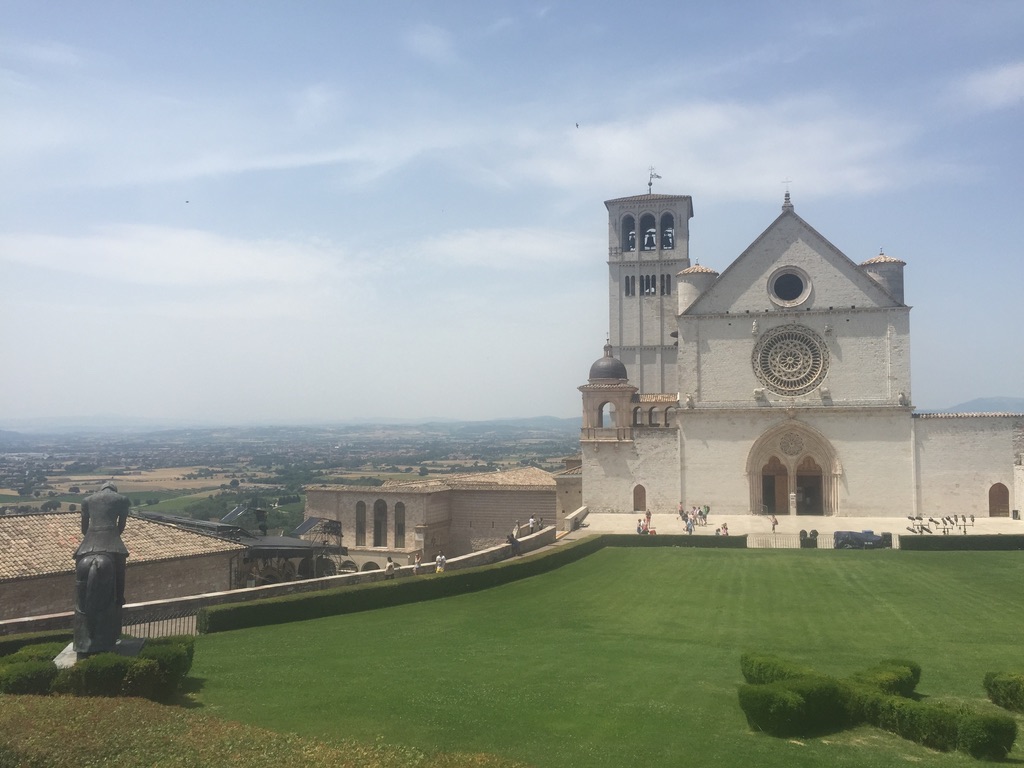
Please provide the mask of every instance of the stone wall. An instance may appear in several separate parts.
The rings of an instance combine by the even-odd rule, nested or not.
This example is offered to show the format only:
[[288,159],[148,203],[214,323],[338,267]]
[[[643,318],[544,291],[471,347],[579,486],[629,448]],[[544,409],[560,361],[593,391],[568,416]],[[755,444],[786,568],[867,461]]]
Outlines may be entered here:
[[643,484],[646,492],[646,508],[654,512],[675,512],[679,501],[679,431],[674,428],[652,428],[633,428],[634,441],[583,442],[582,447],[584,475],[583,490],[583,503],[594,513],[633,512],[633,492],[637,483]]
[[[239,555],[230,553],[218,553],[213,555],[151,563],[132,564],[129,557],[126,575],[125,596],[128,603],[142,602],[200,593],[230,590],[233,561]],[[73,571],[62,574],[0,582],[0,620],[19,617],[61,613],[73,609],[75,584]]]
[[989,490],[995,483],[1002,483],[1009,490],[1009,510],[1020,509],[1021,501],[1014,472],[1014,435],[1018,418],[993,416],[940,416],[914,419],[917,451],[919,513],[925,516],[944,516],[954,514],[989,516]]
[[523,536],[528,528],[527,523],[531,515],[543,520],[547,526],[556,523],[556,489],[554,485],[549,488],[535,489],[460,491],[451,497],[451,531],[449,545],[451,552],[460,555],[504,544],[518,519],[521,525]]

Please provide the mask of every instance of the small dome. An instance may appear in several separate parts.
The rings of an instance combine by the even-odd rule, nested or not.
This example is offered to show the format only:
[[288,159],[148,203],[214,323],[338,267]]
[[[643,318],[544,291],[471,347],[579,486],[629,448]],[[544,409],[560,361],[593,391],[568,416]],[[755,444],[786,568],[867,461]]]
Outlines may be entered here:
[[604,348],[604,356],[598,360],[591,366],[589,380],[628,380],[628,374],[625,365],[619,360],[612,356],[612,345],[606,344]]
[[881,251],[878,255],[863,262],[862,262],[860,266],[868,266],[878,264],[893,264],[906,265],[905,261],[888,256]]
[[718,275],[719,273],[715,270],[702,265],[698,263],[679,272],[678,275],[701,274],[711,274]]

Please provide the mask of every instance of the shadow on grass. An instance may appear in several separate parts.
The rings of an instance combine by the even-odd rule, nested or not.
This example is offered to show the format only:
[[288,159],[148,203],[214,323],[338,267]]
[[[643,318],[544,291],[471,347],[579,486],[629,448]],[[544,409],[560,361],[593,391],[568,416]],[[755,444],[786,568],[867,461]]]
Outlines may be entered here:
[[197,694],[203,689],[206,679],[202,678],[189,676],[183,680],[177,693],[173,698],[165,703],[185,709],[202,709],[205,705],[194,697]]

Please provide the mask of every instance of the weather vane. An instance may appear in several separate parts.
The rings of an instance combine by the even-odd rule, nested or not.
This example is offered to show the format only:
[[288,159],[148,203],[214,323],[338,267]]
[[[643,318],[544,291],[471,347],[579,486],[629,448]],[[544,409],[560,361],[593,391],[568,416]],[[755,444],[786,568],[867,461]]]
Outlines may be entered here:
[[661,176],[655,172],[655,168],[651,165],[649,168],[649,183],[648,181],[649,194],[653,193],[652,192],[653,182],[654,179],[661,179]]

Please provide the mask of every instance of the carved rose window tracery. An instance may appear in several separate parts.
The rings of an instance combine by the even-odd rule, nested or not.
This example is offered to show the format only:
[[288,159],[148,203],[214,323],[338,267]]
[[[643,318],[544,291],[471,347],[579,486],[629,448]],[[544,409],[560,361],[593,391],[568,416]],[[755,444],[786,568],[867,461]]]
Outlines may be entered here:
[[756,344],[752,359],[754,372],[760,382],[774,393],[786,396],[793,396],[807,393],[819,386],[828,372],[829,358],[827,346],[814,331],[800,325],[786,325],[774,329],[764,334]]

